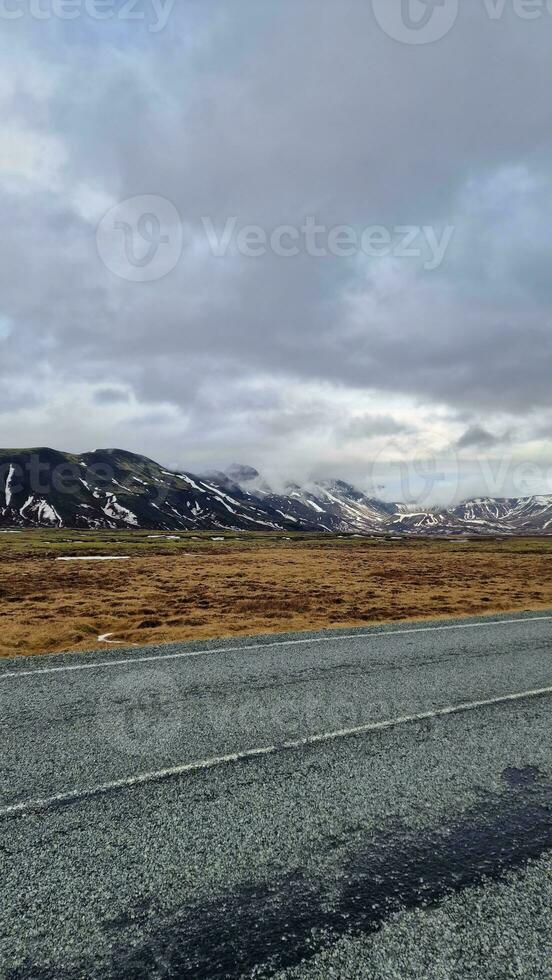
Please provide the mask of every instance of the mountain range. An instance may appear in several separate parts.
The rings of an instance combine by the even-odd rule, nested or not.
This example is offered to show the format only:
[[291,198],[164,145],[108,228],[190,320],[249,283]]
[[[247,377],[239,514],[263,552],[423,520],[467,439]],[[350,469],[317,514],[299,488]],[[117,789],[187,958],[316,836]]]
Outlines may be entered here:
[[289,483],[282,492],[275,492],[251,466],[231,466],[227,471],[201,475],[181,471],[174,472],[148,458],[122,450],[110,449],[76,455],[45,448],[0,451],[0,528],[49,527],[92,529],[142,528],[169,532],[199,530],[330,532],[344,534],[475,535],[552,534],[552,494],[525,498],[480,498],[468,500],[452,508],[417,510],[406,504],[381,502],[341,480],[316,481],[304,486]]

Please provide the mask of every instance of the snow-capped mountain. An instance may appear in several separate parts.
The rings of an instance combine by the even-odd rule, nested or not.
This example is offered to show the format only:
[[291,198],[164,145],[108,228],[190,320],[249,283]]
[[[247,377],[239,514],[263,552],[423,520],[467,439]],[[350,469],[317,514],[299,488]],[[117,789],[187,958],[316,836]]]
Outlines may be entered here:
[[[214,482],[185,472],[170,472],[152,460],[120,450],[103,450],[76,456],[45,449],[18,451],[0,451],[0,525],[90,528],[146,528],[166,530],[213,529],[266,530],[289,529],[295,526],[295,521],[286,521],[254,496],[224,476]],[[309,523],[308,530],[316,529],[313,521]]]
[[453,535],[464,534],[474,535],[495,534],[552,534],[552,496],[533,496],[526,498],[477,498],[465,501],[453,508],[440,510],[418,511],[400,508],[393,516],[391,523],[397,531],[422,534],[432,534],[436,533]]
[[251,466],[233,466],[226,473],[219,472],[200,476],[185,472],[174,472],[145,457],[119,450],[101,450],[79,456],[42,448],[29,450],[0,450],[0,527],[142,528],[169,531],[202,530],[313,531],[349,534],[471,535],[484,534],[552,534],[552,496],[535,496],[527,498],[480,498],[466,501],[451,509],[416,510],[404,504],[391,504],[369,497],[353,486],[340,480],[314,482],[304,486],[290,484],[276,493]]
[[303,487],[293,484],[286,486],[284,495],[266,494],[264,499],[280,513],[306,520],[315,521],[319,529],[332,532],[369,533],[384,530],[393,511],[389,509],[390,505],[369,498],[352,486],[341,481],[320,481]]

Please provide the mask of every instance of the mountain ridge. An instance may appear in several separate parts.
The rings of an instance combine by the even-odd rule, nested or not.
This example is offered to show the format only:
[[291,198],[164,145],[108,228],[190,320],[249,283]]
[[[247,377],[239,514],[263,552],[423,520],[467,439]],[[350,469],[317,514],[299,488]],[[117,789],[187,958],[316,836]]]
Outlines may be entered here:
[[273,490],[254,468],[238,463],[221,472],[200,475],[189,472],[170,470],[149,458],[125,450],[105,449],[82,454],[64,453],[44,446],[31,449],[0,450],[0,528],[53,527],[104,529],[140,528],[165,531],[210,530],[302,531],[354,534],[449,535],[552,534],[552,494],[520,498],[476,497],[449,508],[412,508],[402,503],[389,503],[367,495],[343,479],[313,481],[304,486],[289,484],[280,492]]

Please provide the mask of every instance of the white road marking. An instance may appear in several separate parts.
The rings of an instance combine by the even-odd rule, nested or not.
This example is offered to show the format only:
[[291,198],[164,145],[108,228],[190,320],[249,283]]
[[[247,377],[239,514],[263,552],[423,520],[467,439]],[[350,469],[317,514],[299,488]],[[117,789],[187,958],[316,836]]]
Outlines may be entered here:
[[170,768],[138,774],[80,790],[73,790],[45,798],[30,799],[0,809],[0,818],[45,809],[57,803],[67,803],[103,795],[116,790],[136,787],[144,784],[161,781],[238,762],[274,755],[282,751],[289,751],[347,738],[385,731],[400,726],[467,712],[487,707],[541,697],[552,694],[552,686],[544,688],[525,691],[484,700],[463,703],[434,710],[377,722],[373,722],[360,726],[312,735],[278,744],[238,751],[225,755],[194,761]]
[[131,666],[145,663],[169,661],[219,654],[245,653],[256,650],[267,650],[284,646],[304,645],[322,643],[333,643],[355,639],[362,640],[380,639],[393,636],[464,629],[477,629],[546,621],[552,620],[552,614],[521,619],[493,620],[485,622],[457,624],[382,631],[378,633],[362,633],[304,638],[292,640],[279,640],[261,644],[256,643],[243,646],[210,648],[193,651],[128,658],[119,660],[73,664],[28,670],[0,671],[0,681],[19,678],[79,671]]

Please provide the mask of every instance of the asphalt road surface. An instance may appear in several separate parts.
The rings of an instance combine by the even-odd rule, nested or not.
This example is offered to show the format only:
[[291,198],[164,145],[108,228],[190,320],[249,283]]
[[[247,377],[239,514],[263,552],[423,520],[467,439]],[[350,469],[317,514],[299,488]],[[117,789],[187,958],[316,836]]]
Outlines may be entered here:
[[453,978],[552,977],[552,613],[414,624],[379,629],[269,637],[8,661],[0,664],[0,976],[2,980],[82,978],[309,978]]

